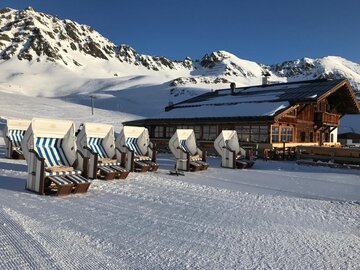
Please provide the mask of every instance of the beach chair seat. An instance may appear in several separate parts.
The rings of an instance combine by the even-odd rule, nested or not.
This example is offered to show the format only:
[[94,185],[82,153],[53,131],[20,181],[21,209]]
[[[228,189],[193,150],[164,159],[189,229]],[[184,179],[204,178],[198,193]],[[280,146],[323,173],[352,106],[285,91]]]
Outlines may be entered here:
[[73,193],[86,193],[88,190],[91,184],[89,180],[85,178],[80,175],[67,175],[66,178],[72,182],[74,186],[73,191]]
[[150,171],[151,167],[146,161],[138,160],[134,160],[134,168],[135,166],[134,170],[138,172],[145,172]]
[[[70,164],[69,160],[68,160],[63,148],[63,139],[56,138],[52,138],[38,137],[35,143],[35,148],[37,152],[41,157],[45,158],[45,167],[44,171],[45,183],[45,190],[48,190],[48,192],[53,193],[53,189],[52,188],[54,183],[59,192],[55,195],[67,195],[70,183],[72,187],[71,192],[74,188],[74,191],[78,192],[78,190],[87,192],[90,182],[86,183],[85,187],[77,187],[82,184],[77,184],[73,181],[67,176],[81,176],[83,171],[74,169]],[[81,178],[75,178],[79,181]]]
[[45,170],[45,177],[54,176],[59,176],[76,175],[81,175],[82,173],[82,171],[78,170],[62,170],[48,171],[46,168]]
[[126,179],[127,175],[128,177],[129,171],[127,171],[124,167],[117,165],[112,165],[110,166],[113,170],[114,168],[118,173],[116,177],[118,177],[120,179]]
[[[115,159],[111,159],[105,158],[106,159],[102,159],[98,160],[98,169],[103,168],[100,172],[104,176],[106,180],[111,180],[115,178],[124,179],[128,176],[129,172],[124,168],[121,166],[121,162],[119,162]],[[112,178],[113,173],[114,174],[114,170],[115,172],[114,178]],[[106,175],[109,174],[108,176]]]
[[72,191],[74,186],[73,182],[61,176],[50,176],[46,178],[46,187],[45,189],[46,193],[50,194],[54,194],[58,196],[69,195]]
[[114,180],[117,175],[118,175],[118,171],[116,169],[112,168],[109,166],[101,166],[97,168],[100,174],[99,176],[100,176],[105,180]]
[[201,166],[201,170],[205,170],[208,169],[209,165],[209,164],[201,160],[199,160],[195,162]]
[[237,168],[241,169],[250,168],[254,165],[255,162],[246,158],[243,156],[238,155],[236,158],[235,163]]
[[150,160],[143,160],[142,162],[150,166],[149,171],[154,172],[156,172],[158,170],[159,166],[160,165]]
[[151,158],[147,156],[138,155],[140,156],[135,156],[134,161],[135,165],[135,169],[137,169],[141,172],[151,171],[152,172],[156,172],[159,167],[159,165],[157,163],[153,162]]
[[247,168],[248,165],[247,162],[246,162],[243,160],[238,159],[236,160],[235,161],[235,165],[237,169],[243,169]]
[[98,159],[98,166],[108,166],[115,165],[119,166],[122,164],[115,159]]
[[202,164],[199,163],[195,161],[191,161],[189,162],[190,166],[190,171],[199,171],[203,169],[203,168]]
[[206,170],[209,166],[209,164],[201,160],[203,159],[198,155],[193,155],[195,156],[190,156],[190,165],[193,166],[194,166],[193,163],[195,163],[198,165],[195,167],[199,169],[197,170]]

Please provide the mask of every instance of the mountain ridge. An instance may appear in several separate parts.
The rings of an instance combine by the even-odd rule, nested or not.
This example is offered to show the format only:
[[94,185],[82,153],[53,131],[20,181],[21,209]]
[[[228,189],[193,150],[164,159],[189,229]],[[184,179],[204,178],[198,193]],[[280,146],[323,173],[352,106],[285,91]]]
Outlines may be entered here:
[[[348,79],[355,90],[360,91],[360,65],[338,56],[330,56],[319,58],[303,58],[270,65],[262,64],[239,58],[235,55],[225,51],[218,51],[206,54],[198,60],[193,60],[189,57],[179,61],[175,61],[163,56],[152,56],[139,53],[129,45],[124,44],[116,45],[89,26],[68,19],[62,20],[57,17],[36,11],[30,7],[23,10],[18,10],[6,8],[0,10],[0,62],[9,72],[8,76],[0,77],[0,82],[7,83],[6,78],[15,84],[21,86],[24,78],[36,69],[40,70],[35,76],[41,76],[41,70],[51,69],[54,75],[59,74],[67,74],[71,77],[84,79],[112,79],[119,77],[145,75],[159,77],[158,83],[161,84],[167,81],[170,87],[195,87],[199,86],[210,89],[222,87],[230,82],[235,82],[240,86],[261,84],[262,75],[265,71],[271,75],[270,81],[274,82],[303,80],[344,78]],[[14,72],[16,65],[24,66],[23,72]],[[64,83],[61,88],[67,88]],[[46,95],[46,86],[43,94]],[[76,87],[75,83],[70,86]]]

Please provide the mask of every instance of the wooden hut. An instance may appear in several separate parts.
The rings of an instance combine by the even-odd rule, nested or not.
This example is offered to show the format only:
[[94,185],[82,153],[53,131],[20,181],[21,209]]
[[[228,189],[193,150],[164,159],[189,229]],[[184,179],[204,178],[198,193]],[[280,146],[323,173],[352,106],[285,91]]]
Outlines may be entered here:
[[289,147],[300,145],[323,145],[330,146],[337,145],[337,129],[340,124],[340,118],[346,114],[360,114],[360,105],[351,86],[347,80],[338,79],[336,80],[318,80],[271,84],[236,88],[233,83],[230,88],[205,93],[187,100],[167,106],[164,112],[154,117],[125,122],[123,125],[144,126],[149,129],[151,140],[159,146],[166,146],[176,129],[194,129],[198,144],[209,149],[213,149],[213,142],[222,130],[237,130],[240,144],[244,147],[248,146],[256,148],[260,156],[268,149],[273,149],[277,147],[283,147],[284,143]]

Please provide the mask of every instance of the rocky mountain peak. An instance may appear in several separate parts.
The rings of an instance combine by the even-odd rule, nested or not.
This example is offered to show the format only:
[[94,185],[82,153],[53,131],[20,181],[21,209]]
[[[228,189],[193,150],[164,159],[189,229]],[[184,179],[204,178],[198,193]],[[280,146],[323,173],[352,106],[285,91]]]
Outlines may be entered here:
[[174,61],[164,56],[153,56],[138,53],[135,49],[128,45],[122,44],[117,46],[92,28],[68,19],[63,20],[57,17],[38,12],[29,6],[23,10],[16,10],[9,8],[0,9],[0,60],[16,59],[27,62],[36,63],[54,63],[67,67],[72,71],[81,66],[81,70],[88,67],[94,69],[93,65],[111,66],[110,74],[118,74],[118,70],[129,70],[124,66],[129,65],[137,66],[136,72],[145,73],[152,72],[165,73],[167,78],[177,78],[169,83],[173,86],[199,84],[226,84],[232,81],[237,82],[241,85],[260,84],[263,72],[270,72],[272,81],[285,81],[304,80],[322,78],[347,78],[356,89],[360,89],[360,66],[343,58],[334,56],[314,59],[306,58],[288,61],[272,65],[265,65],[242,59],[228,52],[220,50],[206,54],[199,60],[194,61],[189,57],[179,61]]

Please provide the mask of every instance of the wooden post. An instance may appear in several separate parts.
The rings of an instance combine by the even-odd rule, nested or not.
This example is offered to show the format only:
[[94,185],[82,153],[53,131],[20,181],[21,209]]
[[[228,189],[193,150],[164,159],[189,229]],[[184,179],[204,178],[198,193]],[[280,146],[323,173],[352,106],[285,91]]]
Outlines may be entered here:
[[282,159],[285,160],[285,140],[283,140],[283,155]]
[[96,96],[92,95],[90,96],[91,100],[91,110],[92,108],[91,112],[92,110],[92,115],[94,115],[94,101],[96,98]]

